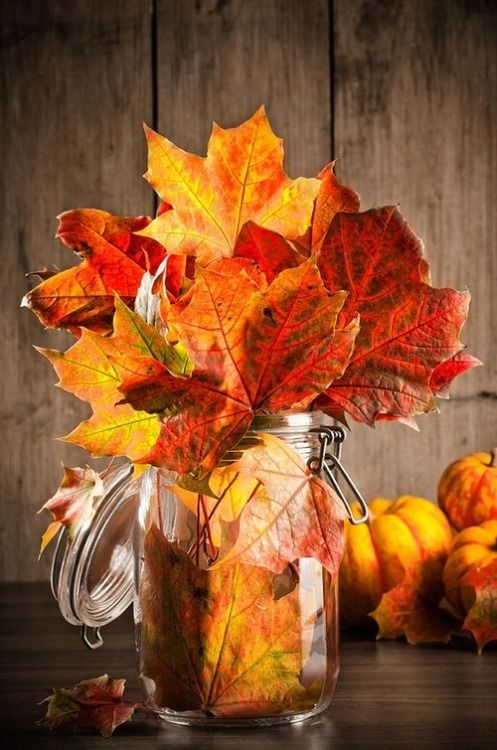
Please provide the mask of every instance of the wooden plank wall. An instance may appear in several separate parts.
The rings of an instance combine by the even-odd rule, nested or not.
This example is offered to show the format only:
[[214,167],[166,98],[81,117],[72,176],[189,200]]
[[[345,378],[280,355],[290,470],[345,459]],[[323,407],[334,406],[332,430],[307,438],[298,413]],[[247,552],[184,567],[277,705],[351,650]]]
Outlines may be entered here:
[[33,515],[56,488],[61,476],[61,461],[74,466],[86,461],[84,452],[52,440],[51,436],[62,435],[89,413],[85,405],[52,386],[57,379],[48,364],[31,347],[31,343],[63,349],[70,339],[57,332],[44,332],[31,313],[18,307],[28,285],[23,273],[54,263],[62,267],[73,264],[74,258],[54,237],[57,213],[73,207],[95,206],[119,213],[150,213],[153,205],[149,189],[141,178],[146,158],[141,129],[142,120],[151,118],[152,110],[150,13],[144,0],[65,0],[2,2],[2,166],[5,186],[1,194],[1,242],[3,265],[1,277],[2,411],[3,438],[1,448],[0,576],[5,580],[47,578],[49,559],[36,563],[38,542],[47,519]]
[[466,374],[453,384],[451,399],[440,403],[441,415],[424,415],[418,419],[419,434],[402,425],[386,423],[373,430],[353,424],[346,451],[347,461],[367,495],[380,494],[389,498],[406,493],[435,498],[437,480],[444,467],[455,458],[475,450],[490,450],[497,442],[497,350],[494,323],[497,319],[497,131],[497,4],[491,0],[396,0],[390,1],[334,0],[334,39],[335,155],[340,157],[341,176],[360,191],[364,208],[397,203],[415,231],[424,240],[432,266],[433,285],[469,289],[473,296],[470,319],[462,338],[485,366]]
[[63,347],[67,341],[61,334],[42,332],[32,315],[17,308],[26,287],[23,272],[50,263],[69,265],[68,252],[52,240],[57,212],[76,206],[98,206],[117,213],[145,213],[153,210],[153,197],[140,176],[146,167],[141,121],[150,122],[184,148],[204,152],[212,119],[228,127],[249,116],[263,102],[277,132],[285,138],[289,174],[314,174],[332,155],[340,157],[340,175],[362,193],[364,206],[398,202],[413,227],[425,240],[433,262],[434,282],[470,288],[476,298],[465,339],[487,366],[462,378],[440,416],[420,418],[421,433],[390,424],[374,431],[353,426],[345,456],[366,494],[433,493],[437,475],[446,462],[465,451],[492,445],[497,439],[496,353],[491,321],[495,319],[495,202],[497,70],[496,8],[492,0],[382,0],[306,0],[105,0],[42,0],[3,0],[1,70],[3,201],[0,241],[4,258],[1,295],[3,449],[1,455],[0,577],[7,580],[47,578],[48,561],[36,564],[36,547],[45,520],[33,514],[57,486],[62,458],[68,464],[86,460],[82,453],[51,441],[50,435],[63,434],[88,412],[84,406],[53,387],[54,376],[47,364],[33,353],[29,343]]

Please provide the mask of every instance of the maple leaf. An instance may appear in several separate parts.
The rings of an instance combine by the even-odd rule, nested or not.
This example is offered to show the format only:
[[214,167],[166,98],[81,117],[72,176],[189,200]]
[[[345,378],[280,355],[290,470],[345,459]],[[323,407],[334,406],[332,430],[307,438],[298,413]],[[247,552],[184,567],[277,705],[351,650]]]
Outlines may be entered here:
[[[209,268],[198,270],[195,284],[177,305],[171,305],[168,322],[186,348],[195,366],[188,387],[176,396],[173,414],[171,407],[175,387],[169,372],[151,359],[136,364],[137,374],[123,381],[121,389],[126,401],[138,409],[159,413],[166,409],[171,412],[162,419],[161,436],[155,449],[146,459],[150,463],[163,462],[169,468],[183,474],[199,466],[206,472],[214,467],[223,453],[240,439],[257,411],[267,412],[306,409],[317,395],[342,373],[348,358],[335,356],[334,341],[336,319],[345,299],[345,292],[331,294],[325,289],[313,259],[309,259],[297,267],[281,272],[267,289],[262,289],[245,273],[225,275]],[[349,357],[357,329],[352,325],[347,332]],[[228,259],[229,265],[244,259]]]
[[483,567],[477,567],[465,574],[461,580],[461,588],[469,588],[474,600],[462,625],[462,629],[468,630],[473,636],[480,654],[486,644],[497,639],[497,560],[494,559],[490,564]]
[[236,520],[247,503],[252,497],[259,486],[259,481],[255,478],[238,471],[237,465],[215,468],[209,475],[200,482],[196,482],[189,477],[182,477],[179,483],[170,487],[170,490],[176,494],[191,512],[198,516],[214,547],[219,548],[221,544],[222,530],[221,521],[232,522]]
[[69,248],[77,252],[83,259],[79,265],[52,275],[29,292],[23,300],[22,305],[30,307],[45,326],[72,329],[81,326],[102,333],[109,333],[112,329],[112,318],[114,310],[114,293],[119,294],[127,304],[132,304],[144,273],[148,269],[153,273],[165,256],[165,249],[156,242],[134,233],[150,224],[150,218],[146,216],[132,217],[118,217],[97,209],[76,209],[60,214],[57,235]]
[[45,510],[51,512],[54,520],[43,534],[40,551],[40,557],[48,544],[62,526],[66,527],[69,541],[73,538],[76,531],[81,525],[90,521],[98,505],[105,493],[103,483],[99,474],[89,467],[84,468],[74,467],[64,467],[64,475],[57,492],[44,504],[40,511]]
[[[341,316],[346,320],[358,312],[360,316],[360,329],[352,356],[343,376],[334,382],[317,404],[327,413],[337,417],[341,410],[351,414],[355,420],[372,424],[385,414],[390,418],[409,418],[417,414],[438,410],[430,381],[436,367],[452,359],[463,348],[458,335],[467,315],[470,293],[444,289],[435,289],[429,286],[429,270],[420,240],[413,234],[396,208],[387,207],[358,214],[339,213],[334,219],[322,245],[318,258],[318,266],[328,290],[345,288],[350,291]],[[450,379],[445,373],[443,381]],[[457,368],[464,369],[458,362]]]
[[231,469],[259,481],[262,485],[242,511],[239,520],[239,531],[235,544],[231,545],[231,534],[228,534],[229,542],[227,551],[221,548],[221,559],[213,566],[218,568],[230,564],[243,563],[262,566],[276,573],[281,573],[289,563],[301,557],[315,557],[332,575],[337,573],[343,552],[344,539],[343,530],[344,512],[340,501],[332,489],[324,482],[312,474],[298,454],[290,447],[274,436],[266,434],[261,436],[265,444],[246,450]]
[[151,713],[144,705],[123,700],[125,685],[125,679],[113,679],[106,674],[98,677],[82,681],[74,688],[56,688],[52,694],[41,702],[48,703],[47,713],[38,723],[42,726],[53,729],[66,725],[81,727],[92,726],[99,730],[104,737],[110,737],[118,726],[131,720],[136,709]]
[[436,642],[448,642],[452,634],[458,627],[458,622],[449,612],[439,606],[443,593],[443,583],[442,578],[443,562],[435,559],[428,559],[419,563],[413,564],[406,569],[402,580],[382,596],[380,603],[370,615],[377,622],[379,629],[378,638],[395,639],[404,636],[409,644]]
[[359,212],[360,203],[359,195],[351,189],[346,187],[339,182],[334,172],[334,161],[322,169],[318,176],[320,180],[320,186],[315,205],[312,221],[310,249],[314,252],[319,252],[327,232],[335,216],[339,213]]
[[452,357],[436,365],[430,377],[430,386],[435,396],[448,398],[448,389],[454,378],[463,373],[473,368],[482,364],[478,359],[469,354],[465,350],[457,353]]
[[153,703],[178,711],[201,710],[212,716],[275,714],[288,710],[295,711],[313,706],[322,686],[320,679],[309,689],[300,683],[300,674],[309,656],[316,619],[316,602],[298,588],[276,602],[273,597],[271,574],[261,568],[241,565],[218,570],[200,570],[176,544],[171,544],[156,526],[152,526],[145,538],[143,571],[140,589],[141,633],[141,677],[154,685]]
[[241,257],[253,260],[261,269],[268,283],[272,282],[280,272],[286,269],[296,267],[305,260],[305,256],[301,255],[294,247],[279,234],[249,221],[242,228],[238,236],[233,253],[233,257]]
[[167,211],[156,218],[140,233],[156,240],[168,248],[171,253],[196,255],[202,265],[213,259],[231,255],[240,230],[249,219],[290,239],[302,235],[310,222],[314,200],[319,188],[319,180],[302,178],[291,180],[283,171],[283,145],[271,129],[262,106],[250,119],[235,128],[223,129],[214,123],[205,159],[184,151],[162,136],[146,127],[149,154],[146,178],[162,199],[173,206],[173,210]]
[[153,356],[167,368],[182,376],[184,381],[190,370],[190,364],[185,351],[180,345],[172,346],[158,332],[117,298],[115,302],[114,331],[112,337],[104,337],[87,330],[83,331],[80,339],[64,353],[55,350],[39,349],[41,353],[49,359],[60,378],[58,385],[83,400],[91,402],[94,414],[63,439],[78,444],[96,455],[126,455],[133,460],[138,460],[154,447],[160,432],[160,424],[157,416],[144,411],[137,411],[127,404],[116,403],[123,399],[119,389],[121,381],[140,357]]

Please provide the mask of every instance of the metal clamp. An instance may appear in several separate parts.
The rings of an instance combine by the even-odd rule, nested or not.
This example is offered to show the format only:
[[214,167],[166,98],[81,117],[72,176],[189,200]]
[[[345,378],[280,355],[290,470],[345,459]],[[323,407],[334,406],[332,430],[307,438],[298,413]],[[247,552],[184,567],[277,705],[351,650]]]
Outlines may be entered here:
[[[349,474],[340,461],[342,444],[346,436],[344,430],[339,427],[321,427],[314,430],[318,435],[320,443],[319,457],[312,457],[308,460],[307,464],[312,473],[317,475],[323,473],[325,479],[338,495],[345,507],[352,525],[358,525],[368,520],[369,513],[367,505],[362,495]],[[361,509],[360,517],[356,518],[348,501],[338,481],[337,474],[341,475],[357,500]],[[331,443],[334,447],[334,453],[328,453],[327,449]]]
[[[95,650],[102,646],[104,641],[101,635],[99,627],[92,628],[86,625],[82,625],[81,630],[81,637],[85,645],[91,650]],[[93,629],[94,639],[89,635]]]

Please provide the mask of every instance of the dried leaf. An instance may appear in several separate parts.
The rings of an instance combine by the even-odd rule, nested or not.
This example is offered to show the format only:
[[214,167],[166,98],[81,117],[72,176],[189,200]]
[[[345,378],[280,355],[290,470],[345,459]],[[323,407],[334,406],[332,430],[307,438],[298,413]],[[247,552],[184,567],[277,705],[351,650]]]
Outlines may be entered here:
[[200,522],[204,525],[208,524],[210,537],[215,547],[220,548],[222,531],[221,521],[232,522],[236,520],[251,497],[259,486],[258,480],[238,471],[236,465],[223,468],[216,468],[205,478],[198,482],[188,479],[188,475],[182,478],[181,482],[170,487],[171,491],[175,493],[192,513],[199,516]]
[[105,674],[98,677],[82,681],[74,688],[63,688],[55,689],[51,696],[47,697],[42,703],[48,702],[47,714],[37,723],[52,730],[67,725],[78,727],[92,726],[99,730],[104,737],[110,737],[118,726],[131,720],[136,709],[150,711],[140,704],[124,701],[123,696],[126,681],[122,679],[114,679]]
[[306,259],[294,247],[279,234],[249,221],[243,226],[237,239],[233,253],[233,257],[247,258],[253,260],[261,269],[264,274],[268,284],[272,283],[279,273],[286,269],[296,267]]
[[64,467],[64,475],[57,492],[44,504],[40,511],[47,510],[52,514],[54,520],[43,534],[40,551],[40,557],[48,544],[62,525],[66,527],[69,540],[73,538],[76,531],[83,523],[89,522],[105,493],[103,482],[99,474],[91,468]]
[[141,356],[154,356],[163,366],[187,376],[190,366],[188,358],[182,346],[172,346],[151,326],[117,299],[113,334],[109,339],[84,329],[80,339],[65,353],[43,349],[38,350],[51,362],[60,378],[59,385],[79,398],[90,402],[93,408],[93,416],[80,425],[64,439],[78,444],[96,455],[126,455],[133,460],[139,460],[153,449],[160,434],[160,423],[157,416],[144,411],[137,411],[127,404],[116,403],[123,398],[119,390],[121,381]]
[[454,378],[463,373],[473,368],[482,364],[480,361],[465,351],[462,351],[457,353],[452,357],[447,360],[442,362],[435,367],[430,378],[430,388],[436,396],[448,398],[448,390]]
[[146,178],[162,199],[171,204],[173,209],[158,216],[140,234],[153,238],[168,248],[171,253],[196,255],[202,266],[215,258],[231,256],[240,230],[249,219],[290,239],[303,234],[310,222],[314,202],[319,186],[319,180],[302,178],[291,180],[283,170],[283,142],[275,136],[262,107],[249,120],[237,127],[225,130],[214,124],[208,146],[207,158],[187,153],[153,130],[146,128],[149,153],[149,166]]
[[[167,467],[184,474],[199,466],[206,472],[214,467],[223,453],[241,438],[256,411],[276,412],[288,409],[306,409],[317,395],[342,373],[352,349],[357,328],[354,323],[341,336],[345,337],[347,351],[344,356],[341,344],[336,357],[334,343],[336,319],[346,296],[340,292],[330,295],[324,288],[312,258],[297,267],[280,273],[267,290],[260,290],[254,280],[245,273],[226,275],[210,269],[199,270],[195,284],[177,305],[171,306],[168,322],[185,346],[196,368],[183,394],[177,393],[169,372],[151,359],[135,365],[136,373],[123,381],[121,389],[127,401],[137,409],[156,412],[171,411],[163,418],[160,439],[153,453],[143,459],[151,463],[164,462]],[[229,265],[244,259],[228,259]]]
[[309,656],[316,619],[316,605],[312,598],[307,599],[298,588],[275,603],[271,586],[272,575],[261,568],[239,565],[217,571],[198,569],[176,544],[171,544],[154,525],[146,535],[140,597],[141,621],[142,679],[155,685],[153,699],[156,704],[178,711],[198,710],[212,716],[249,716],[301,710],[312,707],[322,686],[320,679],[310,688],[304,688],[300,681],[301,672]]
[[154,241],[133,233],[149,225],[150,217],[116,217],[104,211],[93,209],[76,209],[60,214],[57,236],[71,249],[78,253],[83,259],[78,266],[62,271],[46,279],[27,294],[22,304],[31,308],[45,326],[70,329],[80,326],[102,333],[109,333],[112,329],[112,318],[114,310],[114,293],[119,294],[127,304],[132,305],[145,270],[154,272],[165,256],[165,249]]
[[462,628],[471,632],[476,642],[479,654],[486,644],[497,639],[497,560],[493,560],[489,565],[471,570],[461,579],[461,587],[467,587],[471,589],[474,597],[474,601],[465,618]]
[[359,195],[351,189],[346,187],[339,182],[334,172],[334,162],[330,162],[319,174],[320,186],[316,201],[312,222],[311,239],[311,247],[313,252],[319,252],[326,234],[335,216],[342,212],[359,212],[360,202]]
[[260,488],[245,507],[240,516],[238,538],[233,546],[230,533],[226,551],[221,547],[221,556],[214,568],[240,563],[263,566],[276,573],[281,573],[288,564],[301,557],[313,557],[333,574],[337,573],[343,552],[344,538],[343,529],[344,511],[339,499],[327,484],[312,474],[300,457],[292,448],[274,436],[265,434],[264,444],[245,451],[240,459],[231,468],[261,482]]
[[409,644],[436,642],[448,642],[459,623],[444,609],[439,606],[443,593],[443,585],[442,576],[443,564],[440,560],[429,559],[408,567],[401,582],[382,595],[379,606],[369,615],[377,622],[379,629],[378,638],[393,639],[404,636]]
[[358,312],[360,316],[360,329],[349,364],[343,376],[334,382],[319,402],[321,409],[335,416],[341,409],[352,415],[355,420],[372,424],[383,415],[393,418],[409,418],[417,414],[438,410],[430,381],[435,368],[450,359],[463,348],[458,335],[467,315],[470,293],[444,289],[434,289],[428,285],[429,271],[420,240],[413,234],[396,208],[387,207],[358,214],[337,214],[320,249],[318,264],[326,286],[329,290],[345,288],[350,291],[342,315],[346,321]]

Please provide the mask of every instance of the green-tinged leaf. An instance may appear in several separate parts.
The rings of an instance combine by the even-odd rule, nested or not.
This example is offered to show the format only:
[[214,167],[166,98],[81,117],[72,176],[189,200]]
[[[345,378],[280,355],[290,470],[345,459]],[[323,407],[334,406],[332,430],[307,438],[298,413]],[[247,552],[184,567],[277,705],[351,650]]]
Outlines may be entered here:
[[[209,716],[251,716],[283,713],[308,709],[314,705],[320,693],[322,678],[316,678],[310,687],[304,687],[300,676],[309,658],[317,612],[313,595],[300,587],[276,602],[273,597],[271,574],[263,569],[240,565],[216,571],[199,569],[176,544],[171,544],[154,525],[145,538],[144,565],[140,594],[141,628],[141,677],[151,688],[151,701],[178,711],[198,710]],[[324,656],[322,666],[326,669]]]
[[[95,455],[125,455],[134,460],[139,460],[150,453],[156,444],[160,433],[160,423],[157,416],[144,411],[135,410],[127,404],[119,404],[123,397],[119,389],[122,379],[135,369],[135,363],[145,356],[152,357],[170,374],[169,368],[181,376],[190,372],[191,367],[189,358],[180,344],[172,346],[150,325],[117,298],[114,319],[114,334],[110,337],[104,337],[84,329],[79,340],[64,353],[53,350],[39,349],[49,359],[60,378],[59,386],[91,404],[94,412],[92,417],[84,422],[68,435],[65,440],[81,445]],[[178,377],[178,382],[184,383],[186,378]]]
[[[234,446],[248,428],[254,413],[304,409],[345,369],[357,331],[356,320],[340,333],[338,346],[334,346],[336,319],[346,296],[341,292],[331,295],[324,287],[313,259],[309,259],[297,267],[281,272],[267,289],[259,289],[257,283],[244,272],[229,276],[209,268],[198,271],[196,283],[177,305],[171,306],[168,322],[189,353],[195,368],[183,395],[172,396],[175,387],[169,372],[152,360],[142,362],[122,383],[121,390],[126,399],[134,408],[158,413],[171,408],[174,399],[174,411],[163,417],[160,440],[153,455],[146,457],[149,462],[164,462],[168,468],[184,474],[199,466],[206,472],[212,469],[226,450]],[[245,259],[227,259],[230,266]]]

